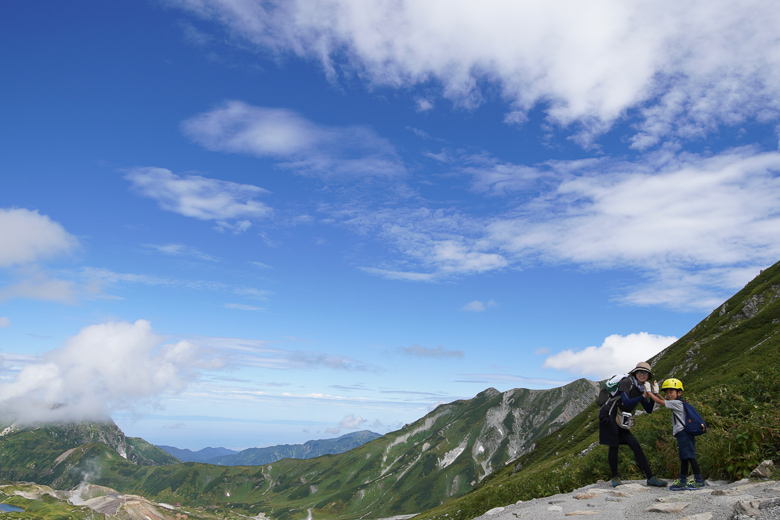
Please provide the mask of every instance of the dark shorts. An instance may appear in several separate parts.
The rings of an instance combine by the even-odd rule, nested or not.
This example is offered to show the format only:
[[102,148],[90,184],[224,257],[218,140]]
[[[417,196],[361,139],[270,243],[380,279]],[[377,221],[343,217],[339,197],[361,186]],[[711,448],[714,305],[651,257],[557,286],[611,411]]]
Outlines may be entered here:
[[675,435],[677,439],[678,444],[679,460],[691,459],[696,459],[695,437],[692,436],[684,431],[682,431]]

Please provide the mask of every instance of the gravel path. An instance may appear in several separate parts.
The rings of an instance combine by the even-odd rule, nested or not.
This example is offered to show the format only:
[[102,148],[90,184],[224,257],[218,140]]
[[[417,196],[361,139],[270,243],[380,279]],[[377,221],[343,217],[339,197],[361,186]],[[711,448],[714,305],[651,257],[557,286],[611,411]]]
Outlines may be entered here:
[[581,488],[570,493],[556,495],[493,509],[477,518],[481,520],[553,519],[568,517],[588,516],[608,520],[623,520],[627,518],[634,520],[678,519],[695,520],[780,520],[780,481],[750,481],[746,479],[738,482],[708,481],[704,489],[693,491],[671,491],[667,488],[646,487],[645,481],[628,481],[614,489],[609,482],[601,482]]

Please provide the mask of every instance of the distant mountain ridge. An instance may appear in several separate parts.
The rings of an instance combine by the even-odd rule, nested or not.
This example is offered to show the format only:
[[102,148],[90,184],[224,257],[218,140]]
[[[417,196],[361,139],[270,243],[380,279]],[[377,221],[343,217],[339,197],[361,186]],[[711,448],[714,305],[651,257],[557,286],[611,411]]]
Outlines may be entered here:
[[155,445],[159,448],[183,462],[200,462],[205,463],[214,458],[239,454],[240,452],[221,447],[208,447],[197,451],[193,451],[189,449],[181,449],[176,447],[164,445]]
[[285,458],[298,459],[308,459],[330,454],[340,454],[382,436],[374,432],[364,430],[347,434],[331,439],[310,440],[302,444],[289,444],[258,448],[250,448],[239,452],[225,448],[205,448],[196,452],[190,450],[161,445],[156,446],[184,462],[198,462],[218,465],[233,466],[252,466],[269,464]]
[[366,430],[346,434],[336,438],[330,439],[311,440],[301,444],[280,445],[261,448],[250,448],[233,455],[218,456],[205,461],[211,464],[234,466],[251,465],[266,465],[286,458],[295,459],[309,459],[325,455],[332,455],[344,453],[375,439],[382,435]]

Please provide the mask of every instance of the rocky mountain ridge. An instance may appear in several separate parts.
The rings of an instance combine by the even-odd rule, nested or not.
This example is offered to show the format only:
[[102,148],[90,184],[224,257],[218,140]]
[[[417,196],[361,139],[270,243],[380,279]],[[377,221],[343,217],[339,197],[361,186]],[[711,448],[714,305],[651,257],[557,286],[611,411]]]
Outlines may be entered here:
[[[148,456],[143,460],[121,456],[121,437],[113,438],[107,433],[75,436],[52,427],[12,432],[0,438],[0,453],[8,454],[8,464],[0,468],[0,478],[31,481],[64,489],[79,487],[85,475],[89,475],[88,482],[113,488],[122,493],[139,495],[161,501],[239,508],[253,516],[262,513],[279,520],[298,518],[299,512],[311,510],[321,516],[351,518],[415,513],[466,493],[492,472],[520,454],[528,452],[541,437],[559,428],[593,401],[598,389],[595,383],[582,379],[563,387],[546,390],[515,389],[502,393],[490,388],[471,399],[441,405],[420,420],[344,453],[303,460],[284,459],[265,466],[218,466],[194,463],[178,464]],[[126,453],[138,453],[130,439],[126,439]],[[47,449],[29,450],[36,439]],[[163,451],[146,443],[152,450]]]

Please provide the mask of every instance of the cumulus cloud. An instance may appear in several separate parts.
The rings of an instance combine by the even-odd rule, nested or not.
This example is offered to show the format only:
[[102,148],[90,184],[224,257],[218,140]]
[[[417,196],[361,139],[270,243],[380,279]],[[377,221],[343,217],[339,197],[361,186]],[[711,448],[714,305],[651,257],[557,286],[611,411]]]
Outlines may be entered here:
[[351,414],[342,418],[342,419],[339,423],[339,427],[345,429],[356,429],[360,428],[363,423],[369,422],[360,416]]
[[567,349],[549,357],[544,362],[543,367],[561,370],[571,373],[603,379],[615,374],[629,371],[640,361],[645,361],[651,358],[676,341],[677,337],[655,335],[644,332],[624,336],[614,335],[608,336],[600,346],[590,346],[580,350]]
[[23,367],[13,382],[0,384],[0,408],[4,415],[13,417],[20,422],[47,422],[104,419],[115,410],[132,410],[142,404],[153,402],[163,394],[180,392],[204,370],[221,367],[220,359],[204,355],[188,341],[166,343],[164,338],[154,333],[148,321],[140,320],[134,323],[120,322],[105,323],[86,327],[59,348],[48,352]]
[[269,217],[272,211],[268,206],[255,200],[256,196],[269,192],[257,186],[207,178],[196,175],[178,175],[164,168],[150,167],[141,167],[129,170],[125,177],[140,195],[156,200],[161,209],[205,221],[215,221],[217,229],[237,232],[243,232],[251,226],[251,221]]
[[508,104],[507,121],[522,123],[531,109],[538,106],[546,112],[548,121],[562,126],[576,124],[581,141],[588,142],[633,109],[641,119],[632,143],[642,149],[671,134],[682,138],[701,137],[720,123],[733,124],[749,118],[777,119],[780,106],[780,78],[774,73],[780,65],[780,37],[775,29],[780,25],[780,14],[771,0],[748,0],[738,5],[728,0],[671,1],[628,3],[612,0],[584,3],[571,0],[549,4],[493,1],[479,4],[465,0],[385,2],[381,0],[325,0],[236,2],[224,0],[168,0],[198,16],[218,22],[244,42],[279,56],[286,54],[320,61],[326,74],[335,81],[341,74],[362,77],[370,84],[401,88],[438,83],[441,95],[462,106],[472,107],[484,102],[483,84],[498,88]]
[[18,208],[7,209],[0,207],[0,242],[2,246],[0,250],[0,267],[10,267],[30,264],[51,259],[74,251],[78,245],[77,239],[65,230],[62,225],[51,220],[48,216],[40,214],[36,211]]
[[398,347],[397,351],[405,355],[421,358],[462,358],[464,355],[463,351],[459,350],[449,350],[440,345],[434,348],[430,348],[418,345],[414,345],[409,347]]
[[276,159],[282,167],[301,174],[328,177],[338,176],[355,177],[394,177],[406,172],[390,141],[380,137],[371,129],[359,126],[345,127],[329,127],[318,125],[289,110],[275,108],[257,107],[238,101],[228,101],[216,109],[196,116],[182,123],[183,132],[201,146],[213,151],[245,154]]

